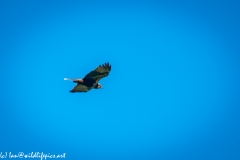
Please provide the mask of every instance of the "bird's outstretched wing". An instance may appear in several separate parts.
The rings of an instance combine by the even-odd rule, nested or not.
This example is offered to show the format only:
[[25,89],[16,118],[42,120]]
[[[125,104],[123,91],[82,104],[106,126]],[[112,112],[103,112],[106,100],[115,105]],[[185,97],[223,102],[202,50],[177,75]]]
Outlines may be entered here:
[[83,79],[93,79],[98,82],[99,80],[109,75],[109,73],[111,70],[111,65],[108,64],[110,63],[106,63],[104,64],[99,66],[94,70],[87,74]]
[[72,92],[86,92],[90,90],[90,88],[80,83],[76,83],[78,84],[71,90],[69,91]]

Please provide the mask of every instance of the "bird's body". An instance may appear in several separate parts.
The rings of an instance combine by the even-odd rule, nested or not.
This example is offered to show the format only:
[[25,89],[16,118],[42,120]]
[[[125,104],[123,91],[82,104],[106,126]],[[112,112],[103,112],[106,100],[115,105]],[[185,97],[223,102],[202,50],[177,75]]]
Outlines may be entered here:
[[77,84],[70,92],[74,93],[77,92],[86,92],[94,88],[95,89],[97,89],[102,88],[102,87],[99,82],[99,80],[107,76],[108,76],[109,73],[111,69],[111,65],[108,64],[110,63],[106,63],[102,65],[101,65],[94,70],[90,72],[82,79],[78,79],[64,78],[64,80],[70,80]]

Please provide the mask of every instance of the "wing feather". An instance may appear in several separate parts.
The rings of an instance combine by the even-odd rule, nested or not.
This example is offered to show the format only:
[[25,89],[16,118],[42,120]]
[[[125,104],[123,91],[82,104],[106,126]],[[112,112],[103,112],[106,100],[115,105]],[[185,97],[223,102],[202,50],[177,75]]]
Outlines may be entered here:
[[111,65],[109,63],[105,63],[105,64],[100,65],[94,70],[87,74],[84,78],[85,79],[95,79],[93,80],[98,81],[103,78],[109,75],[109,74],[111,70]]
[[86,86],[80,83],[76,83],[78,84],[69,92],[86,92],[90,90],[91,89]]

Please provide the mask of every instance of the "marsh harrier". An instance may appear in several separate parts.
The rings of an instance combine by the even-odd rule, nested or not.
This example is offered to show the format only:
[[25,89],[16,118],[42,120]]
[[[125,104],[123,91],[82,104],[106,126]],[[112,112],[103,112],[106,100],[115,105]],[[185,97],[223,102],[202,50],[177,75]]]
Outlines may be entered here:
[[70,80],[74,82],[75,83],[77,83],[75,87],[71,90],[70,91],[71,93],[80,92],[87,92],[92,89],[98,89],[102,88],[101,84],[99,82],[101,79],[108,76],[110,71],[111,71],[111,65],[108,64],[110,63],[106,63],[99,66],[94,70],[88,73],[84,78],[80,79],[64,78],[64,80]]

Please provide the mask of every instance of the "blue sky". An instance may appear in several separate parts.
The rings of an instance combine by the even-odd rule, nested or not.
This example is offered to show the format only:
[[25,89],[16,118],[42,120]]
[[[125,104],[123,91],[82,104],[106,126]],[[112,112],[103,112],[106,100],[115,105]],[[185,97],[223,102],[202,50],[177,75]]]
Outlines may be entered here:
[[[240,96],[239,88],[240,54],[239,44],[240,40],[240,14],[238,1],[200,1],[195,1],[86,1],[0,1],[0,54],[1,88],[0,97],[1,115],[0,152],[42,152],[54,154],[66,153],[67,159],[74,160],[141,159],[174,160],[178,159],[191,160],[213,159],[234,160],[240,158],[240,120],[239,116]],[[104,89],[81,93],[72,94],[68,91],[75,85],[71,82],[63,81],[64,77],[80,78],[104,62],[109,62],[112,66],[112,70],[108,77],[100,81]]]

